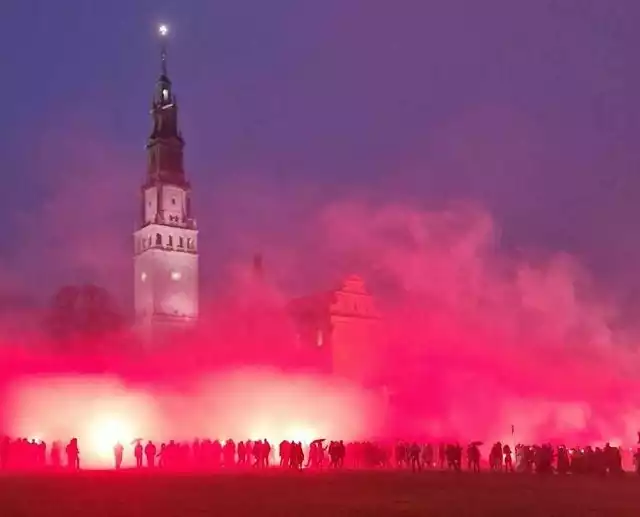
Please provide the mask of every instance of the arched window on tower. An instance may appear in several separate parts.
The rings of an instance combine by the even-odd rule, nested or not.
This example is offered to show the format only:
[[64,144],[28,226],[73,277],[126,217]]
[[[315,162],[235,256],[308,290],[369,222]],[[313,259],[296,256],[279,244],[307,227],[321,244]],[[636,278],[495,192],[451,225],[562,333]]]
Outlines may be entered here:
[[179,238],[178,246],[179,248],[183,248],[184,246],[184,239],[181,235]]
[[168,245],[169,247],[173,247],[173,238],[170,234],[170,236],[168,236]]
[[157,246],[161,246],[162,244],[162,237],[160,233],[156,234],[156,244]]

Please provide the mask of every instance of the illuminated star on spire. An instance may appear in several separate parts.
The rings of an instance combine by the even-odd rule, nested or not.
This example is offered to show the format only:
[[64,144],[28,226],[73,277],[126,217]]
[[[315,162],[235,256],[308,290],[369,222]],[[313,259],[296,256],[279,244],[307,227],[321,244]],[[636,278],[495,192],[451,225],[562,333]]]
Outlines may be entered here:
[[160,36],[161,63],[162,74],[165,76],[167,75],[167,37],[169,30],[167,24],[161,24],[158,28],[158,32]]

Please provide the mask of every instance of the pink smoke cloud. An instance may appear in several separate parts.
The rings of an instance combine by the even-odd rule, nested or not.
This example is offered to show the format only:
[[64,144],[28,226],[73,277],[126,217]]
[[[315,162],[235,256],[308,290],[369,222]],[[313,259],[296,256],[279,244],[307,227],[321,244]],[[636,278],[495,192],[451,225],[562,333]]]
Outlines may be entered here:
[[[436,210],[400,202],[376,204],[364,202],[365,193],[330,202],[309,183],[276,185],[247,173],[200,188],[195,209],[202,229],[202,283],[206,286],[201,329],[192,340],[177,343],[142,366],[114,352],[108,359],[94,357],[89,349],[73,368],[40,352],[21,352],[4,375],[11,380],[44,372],[57,383],[73,382],[73,374],[108,370],[117,380],[103,389],[100,376],[82,380],[108,398],[125,388],[127,396],[179,400],[184,403],[155,409],[140,433],[157,426],[163,433],[213,432],[190,419],[195,405],[228,388],[239,392],[238,367],[271,362],[281,373],[261,376],[237,403],[249,407],[277,407],[276,394],[287,386],[291,419],[330,385],[332,396],[316,417],[331,432],[356,438],[374,434],[376,415],[387,416],[385,431],[389,438],[401,435],[492,439],[504,439],[514,424],[520,440],[634,440],[639,421],[636,410],[638,362],[633,329],[614,327],[619,308],[573,255],[548,251],[508,253],[501,244],[500,223],[479,203],[461,202]],[[107,287],[125,301],[130,297],[131,239],[137,208],[136,191],[143,163],[132,160],[93,136],[60,135],[42,153],[55,147],[69,165],[51,172],[44,205],[21,220],[23,240],[13,259],[7,263],[6,289],[17,290],[27,285],[52,286],[85,278]],[[352,382],[308,376],[306,380],[291,376],[286,350],[296,342],[283,304],[295,295],[328,289],[354,271],[365,277],[384,315],[384,341],[360,360],[376,367],[375,376],[388,388],[390,408]],[[40,387],[14,395],[12,417],[38,427],[29,397],[55,396]],[[251,255],[257,251],[264,253],[266,282],[257,289],[250,270]],[[248,309],[267,305],[251,335],[244,332]],[[190,392],[154,386],[169,378],[200,386]],[[65,388],[53,398],[70,400],[73,416],[86,402]],[[214,414],[223,422],[233,422],[233,411],[218,403]],[[167,415],[190,424],[176,430],[167,425]],[[131,377],[151,384],[140,391],[129,388]],[[28,432],[9,418],[10,431]],[[247,434],[246,422],[231,429]],[[55,429],[58,416],[42,425]],[[354,414],[354,424],[344,422],[344,414]],[[5,332],[8,348],[12,347],[11,333]]]

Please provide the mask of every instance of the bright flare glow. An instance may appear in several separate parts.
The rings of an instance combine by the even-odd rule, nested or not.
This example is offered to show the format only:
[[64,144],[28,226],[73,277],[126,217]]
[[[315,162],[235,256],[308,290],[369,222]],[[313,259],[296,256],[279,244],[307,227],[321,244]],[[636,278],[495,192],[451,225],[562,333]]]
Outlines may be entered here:
[[181,279],[181,273],[176,271],[175,271],[171,273],[171,276],[172,280],[177,281]]
[[167,25],[161,24],[163,25],[160,25],[158,30],[160,35],[164,37],[165,36],[168,34],[168,29]]
[[316,430],[303,424],[299,425],[296,425],[289,429],[284,439],[298,441],[307,446],[312,442],[317,439],[324,438],[324,436],[320,436]]
[[225,440],[268,440],[272,445],[284,440],[300,441],[306,446],[317,438],[352,440],[367,437],[379,430],[374,398],[342,381],[303,374],[297,375],[262,369],[238,369],[199,377],[188,383],[188,392],[183,391],[183,385],[177,390],[169,383],[154,382],[132,385],[122,379],[98,375],[38,376],[25,376],[11,383],[3,409],[7,414],[6,429],[12,437],[26,436],[44,440],[49,446],[55,440],[61,440],[65,446],[72,436],[78,439],[82,468],[112,468],[114,464],[114,447],[118,441],[124,446],[124,467],[131,467],[134,462],[132,442],[136,439],[151,440],[159,444],[172,439],[190,441],[196,437]]
[[[113,449],[118,441],[125,447],[125,467],[133,461],[130,444],[137,437],[155,437],[159,427],[162,431],[162,422],[159,418],[160,414],[156,407],[156,402],[151,394],[129,388],[115,378],[80,376],[63,377],[31,377],[13,385],[7,407],[11,420],[8,424],[10,436],[24,436],[46,441],[49,447],[54,440],[61,440],[64,446],[73,437],[78,438],[82,464],[85,468],[112,468],[114,462]],[[163,438],[171,433],[163,433],[158,438]]]
[[112,460],[114,447],[118,442],[123,445],[129,445],[136,437],[131,426],[121,419],[106,417],[102,417],[96,419],[91,425],[89,431],[89,443],[87,444],[94,455],[101,461],[107,463]]

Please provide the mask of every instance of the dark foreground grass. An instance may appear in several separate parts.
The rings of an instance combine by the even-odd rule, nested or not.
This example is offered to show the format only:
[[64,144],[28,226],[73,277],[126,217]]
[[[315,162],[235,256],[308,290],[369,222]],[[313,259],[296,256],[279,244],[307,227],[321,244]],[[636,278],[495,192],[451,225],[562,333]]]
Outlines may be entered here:
[[30,476],[0,476],[0,516],[74,516],[147,517],[235,516],[239,517],[286,516],[324,517],[333,516],[470,516],[474,515],[499,516],[640,516],[640,478],[630,475],[619,478],[606,478],[484,474],[478,475],[431,472],[414,475],[408,472],[279,472],[207,475],[150,474],[122,471]]

